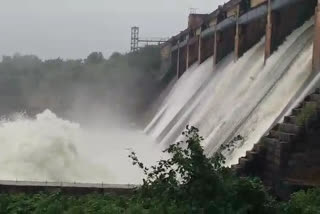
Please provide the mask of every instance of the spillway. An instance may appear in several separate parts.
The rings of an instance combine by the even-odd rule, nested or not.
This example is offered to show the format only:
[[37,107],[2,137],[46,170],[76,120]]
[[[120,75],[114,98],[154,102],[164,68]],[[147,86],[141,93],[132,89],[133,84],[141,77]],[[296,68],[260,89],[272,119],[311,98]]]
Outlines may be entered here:
[[205,62],[198,67],[195,64],[188,69],[184,74],[178,81],[172,89],[164,101],[164,102],[156,115],[145,129],[145,131],[155,138],[159,137],[166,127],[167,128],[176,115],[186,106],[186,104],[203,84],[207,80],[210,75],[210,69],[212,66],[212,59]]
[[[183,75],[160,108],[158,112],[145,131],[163,145],[167,145],[181,139],[181,133],[187,124],[198,127],[201,135],[205,138],[203,145],[207,154],[212,155],[222,144],[230,141],[236,136],[241,135],[244,139],[236,143],[236,148],[227,154],[227,164],[235,164],[240,156],[244,156],[246,151],[251,149],[266,132],[299,93],[307,86],[313,77],[312,68],[313,21],[312,19],[289,35],[268,60],[264,66],[264,38],[257,44],[245,53],[238,61],[234,62],[231,54],[221,61],[214,69],[209,66],[212,58],[195,68],[194,66]],[[201,81],[190,79],[197,75]],[[197,84],[190,84],[193,80]]]

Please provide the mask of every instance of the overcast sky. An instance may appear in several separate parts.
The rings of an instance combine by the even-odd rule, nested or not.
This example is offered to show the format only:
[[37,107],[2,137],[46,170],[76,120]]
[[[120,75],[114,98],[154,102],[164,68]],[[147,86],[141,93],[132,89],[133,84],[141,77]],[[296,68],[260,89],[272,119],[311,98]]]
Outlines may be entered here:
[[106,57],[115,51],[124,52],[129,51],[130,41],[130,27],[135,25],[140,27],[140,37],[169,37],[186,28],[189,8],[198,8],[198,12],[204,13],[208,13],[216,9],[218,5],[226,1],[222,0],[0,0],[0,55],[12,55],[18,52],[22,54],[34,54],[44,59],[61,57],[64,58],[83,58],[93,51],[102,51]]

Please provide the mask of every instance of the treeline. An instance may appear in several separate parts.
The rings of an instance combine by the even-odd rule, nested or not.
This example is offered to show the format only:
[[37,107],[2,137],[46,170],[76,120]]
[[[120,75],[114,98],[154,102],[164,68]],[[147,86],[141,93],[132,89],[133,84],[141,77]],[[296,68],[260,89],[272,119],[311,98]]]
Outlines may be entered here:
[[132,115],[137,116],[144,111],[155,95],[161,87],[161,79],[164,73],[160,68],[161,64],[160,49],[157,47],[146,47],[135,53],[122,54],[118,53],[112,54],[109,59],[105,59],[102,53],[96,52],[91,53],[86,59],[80,60],[65,60],[59,59],[42,60],[35,56],[31,55],[24,55],[4,56],[0,65],[0,97],[1,101],[0,110],[0,115],[9,114],[18,111],[26,111],[31,114],[36,114],[48,108],[59,114],[66,115],[73,113],[88,114],[101,111],[101,109],[113,115],[115,114],[125,116]]

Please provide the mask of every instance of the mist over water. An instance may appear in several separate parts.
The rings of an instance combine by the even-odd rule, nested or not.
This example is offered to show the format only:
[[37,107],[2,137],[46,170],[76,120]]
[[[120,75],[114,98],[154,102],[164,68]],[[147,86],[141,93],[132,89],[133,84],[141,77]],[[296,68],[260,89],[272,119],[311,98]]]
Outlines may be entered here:
[[160,149],[154,144],[152,139],[146,136],[140,131],[133,128],[116,127],[106,126],[106,128],[100,125],[100,128],[87,126],[84,128],[79,124],[58,118],[53,112],[47,110],[39,114],[34,118],[29,118],[23,114],[17,114],[9,119],[2,119],[0,122],[0,162],[1,168],[0,179],[5,180],[50,181],[87,182],[95,182],[133,184],[140,183],[142,175],[140,170],[132,165],[128,155],[131,150],[136,152],[143,162],[154,163],[160,157]]

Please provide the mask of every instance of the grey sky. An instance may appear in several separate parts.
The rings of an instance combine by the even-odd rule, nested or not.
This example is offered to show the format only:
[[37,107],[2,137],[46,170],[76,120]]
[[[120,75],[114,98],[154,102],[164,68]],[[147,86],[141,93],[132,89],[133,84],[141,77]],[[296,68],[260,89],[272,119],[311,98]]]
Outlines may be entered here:
[[220,4],[226,1],[222,0],[0,0],[0,55],[11,55],[17,52],[24,54],[35,54],[42,58],[83,58],[93,51],[102,51],[106,56],[115,51],[125,52],[129,50],[130,27],[136,25],[140,27],[140,36],[147,37],[169,37],[184,29],[187,23],[188,8],[198,8],[198,12],[207,13],[212,11]]

